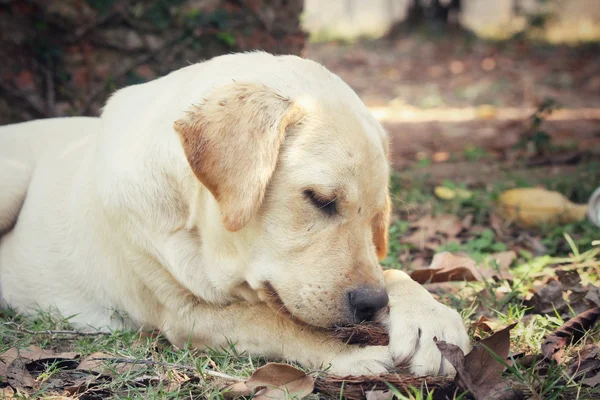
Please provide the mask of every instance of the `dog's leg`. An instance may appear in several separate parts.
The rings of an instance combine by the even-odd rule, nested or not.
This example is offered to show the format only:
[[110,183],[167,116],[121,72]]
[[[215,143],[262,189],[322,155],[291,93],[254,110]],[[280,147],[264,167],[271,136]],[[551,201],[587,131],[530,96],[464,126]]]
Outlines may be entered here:
[[203,348],[204,346],[228,348],[233,343],[239,352],[295,361],[309,368],[321,369],[331,366],[329,372],[340,375],[364,375],[384,373],[392,367],[392,360],[387,346],[371,346],[363,347],[344,344],[330,337],[327,333],[297,324],[287,317],[276,313],[264,303],[251,304],[246,302],[242,302],[223,307],[200,304],[195,306],[193,311],[183,314],[172,312],[164,315],[164,329],[166,337],[174,344],[182,346],[188,341],[194,348]]
[[466,354],[470,350],[469,337],[461,317],[458,312],[436,301],[426,289],[403,272],[398,270],[386,270],[384,274],[389,297],[390,312],[381,316],[380,321],[388,326],[390,338],[390,349],[396,365],[408,363],[412,372],[417,375],[454,375],[455,371],[451,364],[443,358],[435,343],[434,338],[459,346]]

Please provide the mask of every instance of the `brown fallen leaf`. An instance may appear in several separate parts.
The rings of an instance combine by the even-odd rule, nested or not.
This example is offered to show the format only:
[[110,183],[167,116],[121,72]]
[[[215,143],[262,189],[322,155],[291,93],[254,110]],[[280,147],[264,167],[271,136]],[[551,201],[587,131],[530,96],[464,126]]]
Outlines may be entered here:
[[[506,366],[495,358],[498,357],[503,360],[507,359],[509,353],[510,339],[510,330],[517,324],[515,323],[499,331],[475,345],[469,354],[465,355],[459,347],[442,341],[436,341],[437,346],[444,356],[457,370],[456,381],[460,389],[467,391],[477,400],[510,400],[522,398],[522,394],[510,386],[508,382],[503,379],[502,374]],[[491,350],[495,356],[490,353]]]
[[[427,215],[411,224],[411,228],[417,228],[414,232],[404,237],[400,241],[404,243],[412,244],[421,249],[428,248],[436,248],[442,241],[445,242],[450,239],[454,239],[463,229],[462,221],[456,216],[447,214],[436,216]],[[443,235],[442,239],[437,235]]]
[[475,332],[479,331],[486,332],[492,332],[493,330],[488,323],[492,320],[482,315],[471,325],[471,329]]
[[61,352],[57,353],[52,350],[44,349],[34,345],[30,345],[29,347],[19,350],[19,356],[29,361],[26,364],[30,364],[33,362],[47,364],[56,363],[57,366],[62,368],[67,367],[75,367],[77,364],[76,358],[80,355],[75,352]]
[[543,287],[537,290],[526,304],[533,308],[534,312],[542,314],[549,314],[553,315],[558,312],[564,318],[570,317],[573,313],[579,314],[595,306],[594,299],[594,285],[588,285],[588,290],[583,286],[579,274],[576,270],[565,270],[557,269],[555,272],[558,279],[552,279]]
[[504,235],[504,223],[502,219],[497,214],[493,213],[490,216],[490,225],[494,231],[499,237],[503,237]]
[[488,263],[491,267],[493,266],[492,261],[496,262],[498,270],[491,268],[487,268],[485,272],[483,272],[484,276],[489,277],[493,277],[495,276],[501,279],[512,279],[512,275],[509,268],[516,259],[517,255],[515,251],[509,250],[511,251],[506,251],[498,252],[491,254],[488,258]]
[[467,230],[471,228],[472,226],[473,221],[474,217],[473,214],[470,214],[463,218],[463,219],[461,222],[461,223],[463,230]]
[[434,255],[433,259],[429,267],[415,270],[410,273],[410,277],[417,282],[422,284],[427,283],[433,283],[453,281],[472,281],[481,280],[481,275],[476,266],[476,261],[465,255],[455,254],[448,252],[442,252]]
[[314,391],[314,379],[302,371],[288,364],[274,363],[269,363],[255,371],[249,379],[244,382],[239,382],[228,387],[228,391],[224,394],[226,398],[231,398],[254,395],[252,398],[256,400],[277,399],[286,399],[291,396],[300,399],[309,395]]
[[600,307],[599,306],[582,313],[571,319],[549,335],[541,345],[541,351],[544,358],[548,360],[554,360],[559,364],[564,361],[563,357],[565,346],[578,340],[590,329],[593,327],[600,316]]
[[556,311],[561,311],[568,307],[563,297],[563,292],[561,283],[558,280],[552,279],[544,286],[535,292],[531,298],[531,299],[526,302],[527,307],[532,307],[534,312],[541,314],[552,314]]
[[22,391],[28,391],[25,389],[30,389],[37,390],[39,387],[39,385],[26,368],[27,364],[27,360],[20,357],[18,357],[10,363],[7,368],[6,375],[6,382],[13,388]]
[[[124,374],[139,370],[144,368],[144,364],[127,363],[117,361],[120,360],[112,355],[100,352],[95,352],[90,355],[81,361],[76,369],[76,370],[85,371],[92,373],[106,375],[112,375],[113,373]],[[114,358],[114,361],[110,360]]]
[[587,301],[595,306],[600,306],[600,287],[597,287],[590,283],[589,282],[587,289],[587,293],[585,297]]
[[534,256],[542,256],[548,253],[548,249],[546,247],[542,242],[540,236],[532,236],[527,233],[523,233],[518,236],[516,240],[516,244],[520,244],[526,249],[532,252]]
[[581,380],[583,384],[592,387],[600,386],[600,344],[586,345],[570,363],[569,370],[570,376],[577,380]]
[[8,366],[15,360],[19,357],[19,353],[17,348],[10,348],[5,352],[1,354],[0,355],[0,377],[6,377]]
[[9,386],[7,386],[3,388],[0,388],[0,399],[13,399],[15,394],[14,390]]
[[365,399],[368,400],[391,400],[394,396],[390,391],[378,390],[370,390],[370,391],[366,393]]
[[11,348],[0,356],[0,376],[13,388],[25,393],[29,390],[37,390],[40,385],[31,375],[30,370],[38,368],[44,368],[42,364],[56,363],[61,367],[72,367],[76,365],[75,359],[79,355],[76,353],[57,353],[51,350],[44,350],[37,346],[32,345],[24,349]]

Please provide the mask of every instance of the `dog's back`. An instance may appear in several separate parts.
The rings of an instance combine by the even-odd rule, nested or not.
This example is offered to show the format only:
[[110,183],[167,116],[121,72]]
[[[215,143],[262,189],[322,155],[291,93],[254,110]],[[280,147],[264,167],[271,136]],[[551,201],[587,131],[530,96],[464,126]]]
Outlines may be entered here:
[[90,133],[98,122],[96,118],[84,117],[57,118],[33,121],[8,125],[0,127],[0,234],[4,233],[12,227],[15,223],[24,200],[32,174],[39,160],[48,155],[56,154],[68,144]]

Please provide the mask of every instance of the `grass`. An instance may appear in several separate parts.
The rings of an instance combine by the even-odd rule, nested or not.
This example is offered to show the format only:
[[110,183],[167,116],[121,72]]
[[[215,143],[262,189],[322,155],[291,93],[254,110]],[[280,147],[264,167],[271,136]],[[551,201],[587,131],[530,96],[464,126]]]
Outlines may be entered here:
[[[224,399],[224,380],[205,373],[212,370],[236,377],[247,377],[258,367],[265,364],[266,360],[237,353],[234,347],[195,352],[188,348],[177,349],[160,337],[141,332],[115,332],[109,335],[84,336],[65,334],[47,334],[48,330],[70,330],[69,320],[55,312],[40,311],[35,318],[27,318],[3,309],[0,313],[0,354],[13,347],[22,348],[33,344],[62,351],[76,351],[82,358],[99,351],[129,361],[132,368],[124,368],[120,363],[108,372],[112,379],[91,375],[91,387],[84,393],[90,398],[101,398],[109,394],[115,399],[156,398],[173,399],[177,398]],[[533,315],[525,305],[525,297],[548,277],[553,276],[556,266],[577,269],[585,282],[597,282],[600,268],[600,250],[592,246],[592,241],[600,239],[599,230],[584,222],[557,227],[548,227],[539,231],[523,232],[509,227],[509,236],[526,233],[538,238],[548,251],[546,255],[536,257],[526,250],[520,251],[511,269],[514,278],[511,282],[503,280],[449,284],[435,291],[440,300],[460,310],[465,322],[471,324],[483,314],[500,327],[517,321],[512,333],[511,353],[538,354],[543,339],[564,322],[561,315]],[[541,183],[514,181],[508,176],[500,182],[480,187],[466,187],[459,182],[444,182],[447,187],[469,189],[473,195],[470,199],[440,200],[433,195],[433,188],[424,177],[413,176],[408,182],[403,174],[395,174],[391,186],[398,219],[390,227],[390,254],[383,263],[386,268],[402,268],[410,270],[412,260],[420,256],[430,259],[433,251],[416,249],[413,245],[400,243],[400,238],[409,231],[411,222],[423,215],[453,214],[460,218],[473,215],[473,225],[483,228],[457,243],[446,243],[434,251],[449,250],[466,252],[476,259],[511,247],[489,225],[494,202],[500,192],[509,187]],[[569,375],[565,367],[552,364],[544,369],[539,361],[527,366],[515,363],[507,368],[506,374],[533,399],[585,399],[600,396],[600,389],[586,387]],[[558,189],[580,203],[593,191],[600,180],[600,168],[591,162],[580,166],[580,177],[559,177],[543,182],[549,189]],[[54,361],[33,374],[43,387],[28,398],[46,398],[57,394],[52,385],[74,377]],[[584,344],[599,342],[600,328],[594,328],[568,350],[566,354],[575,354]],[[414,389],[412,393],[396,393],[399,399],[430,399],[426,390]],[[472,149],[465,155],[476,162],[486,156],[482,150]],[[472,337],[482,337],[486,335],[471,329]],[[152,364],[137,364],[135,360],[153,360]],[[311,399],[327,398],[316,394]]]

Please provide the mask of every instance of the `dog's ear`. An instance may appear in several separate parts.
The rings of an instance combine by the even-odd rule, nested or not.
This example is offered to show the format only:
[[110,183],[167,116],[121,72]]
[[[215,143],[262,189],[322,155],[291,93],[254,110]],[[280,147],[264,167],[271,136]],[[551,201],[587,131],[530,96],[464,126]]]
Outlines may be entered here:
[[214,91],[198,105],[192,106],[185,116],[175,122],[174,129],[178,132],[188,162],[196,177],[208,188],[219,204],[224,226],[231,231],[237,231],[244,227],[255,214],[261,205],[267,185],[275,169],[279,151],[284,139],[286,129],[298,121],[302,115],[301,110],[288,99],[276,93],[264,85],[249,83],[234,83]]
[[388,233],[391,208],[391,202],[389,194],[386,194],[386,197],[384,209],[373,218],[372,225],[373,239],[376,249],[377,255],[380,261],[384,259],[387,255],[388,249]]

